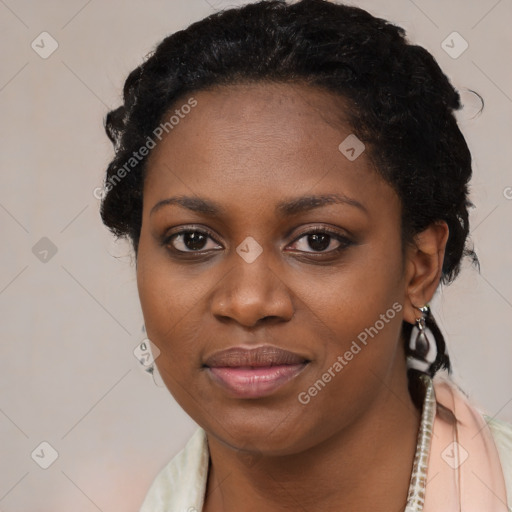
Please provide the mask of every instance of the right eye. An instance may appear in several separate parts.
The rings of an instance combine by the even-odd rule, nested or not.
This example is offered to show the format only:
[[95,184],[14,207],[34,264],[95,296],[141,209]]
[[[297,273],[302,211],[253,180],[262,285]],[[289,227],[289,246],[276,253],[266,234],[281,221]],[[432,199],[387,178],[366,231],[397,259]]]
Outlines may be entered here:
[[210,234],[204,231],[187,229],[189,230],[183,230],[175,233],[166,238],[165,245],[170,246],[171,250],[184,253],[190,253],[221,249],[222,247],[216,243],[211,247],[207,247],[208,240],[214,241]]

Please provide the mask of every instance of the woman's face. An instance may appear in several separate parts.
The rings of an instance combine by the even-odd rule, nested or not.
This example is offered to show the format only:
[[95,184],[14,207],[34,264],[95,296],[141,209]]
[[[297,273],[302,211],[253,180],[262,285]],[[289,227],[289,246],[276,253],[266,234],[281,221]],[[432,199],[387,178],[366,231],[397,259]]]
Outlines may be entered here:
[[[351,129],[341,118],[340,102],[328,92],[294,84],[258,84],[227,86],[190,95],[198,102],[192,109],[175,106],[180,119],[149,155],[143,201],[143,219],[137,259],[138,287],[148,336],[161,352],[155,363],[167,387],[184,410],[211,435],[236,448],[250,446],[262,452],[284,454],[306,449],[361,421],[383,393],[406,382],[406,371],[400,334],[406,290],[400,228],[400,202],[394,190],[373,170],[365,150],[355,159],[362,146],[351,137]],[[244,352],[218,357],[219,351],[238,347]],[[272,347],[251,355],[245,350],[264,346]],[[283,358],[279,349],[293,353]]]

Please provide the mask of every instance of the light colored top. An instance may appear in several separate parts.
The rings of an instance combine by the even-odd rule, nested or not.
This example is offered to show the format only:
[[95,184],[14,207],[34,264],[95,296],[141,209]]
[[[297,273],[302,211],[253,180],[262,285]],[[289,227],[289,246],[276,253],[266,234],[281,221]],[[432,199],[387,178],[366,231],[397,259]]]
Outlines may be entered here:
[[[139,512],[202,512],[208,475],[209,453],[206,434],[202,428],[198,428],[181,451],[161,470],[153,482]],[[490,428],[499,453],[506,484],[508,499],[508,506],[512,511],[512,425],[484,416]]]
[[[425,374],[420,378],[424,386],[422,413],[405,512],[437,511],[441,508],[466,512],[512,511],[512,425],[487,416],[473,406],[450,379],[442,375],[433,380]],[[140,512],[202,512],[209,470],[209,451],[206,433],[202,428],[198,428],[186,445],[159,473],[149,489]],[[483,483],[483,487],[474,484],[475,475]],[[452,411],[452,420],[446,421],[446,411]],[[459,455],[465,456],[461,464]],[[464,446],[471,452],[470,457]]]
[[496,419],[483,415],[491,430],[495,444],[498,450],[506,485],[508,502],[507,504],[510,512],[512,512],[512,425]]

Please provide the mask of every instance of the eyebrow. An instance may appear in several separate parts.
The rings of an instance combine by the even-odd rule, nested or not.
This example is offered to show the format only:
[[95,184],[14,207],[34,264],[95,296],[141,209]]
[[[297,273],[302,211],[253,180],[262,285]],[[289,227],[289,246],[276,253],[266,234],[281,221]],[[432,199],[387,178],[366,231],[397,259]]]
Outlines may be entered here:
[[[343,194],[324,194],[322,195],[309,195],[279,202],[276,206],[276,212],[283,217],[296,215],[300,213],[332,204],[342,204],[355,207],[368,214],[367,208],[360,202]],[[212,216],[226,214],[226,208],[216,201],[204,198],[185,196],[174,196],[160,201],[153,206],[149,214],[152,215],[162,208],[168,205],[178,205],[195,212]]]

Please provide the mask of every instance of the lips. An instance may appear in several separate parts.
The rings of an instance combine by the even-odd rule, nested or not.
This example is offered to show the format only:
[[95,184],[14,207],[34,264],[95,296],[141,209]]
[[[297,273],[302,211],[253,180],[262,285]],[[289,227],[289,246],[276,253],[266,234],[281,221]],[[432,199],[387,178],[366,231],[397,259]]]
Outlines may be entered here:
[[235,347],[215,353],[207,358],[204,365],[211,379],[230,395],[239,398],[258,398],[270,395],[276,391],[289,381],[299,375],[310,361],[301,355],[270,345],[249,349],[241,347]]
[[301,364],[307,360],[307,359],[295,353],[270,345],[266,345],[251,349],[235,347],[215,353],[206,360],[205,366],[212,367],[240,367],[244,366],[255,367]]

